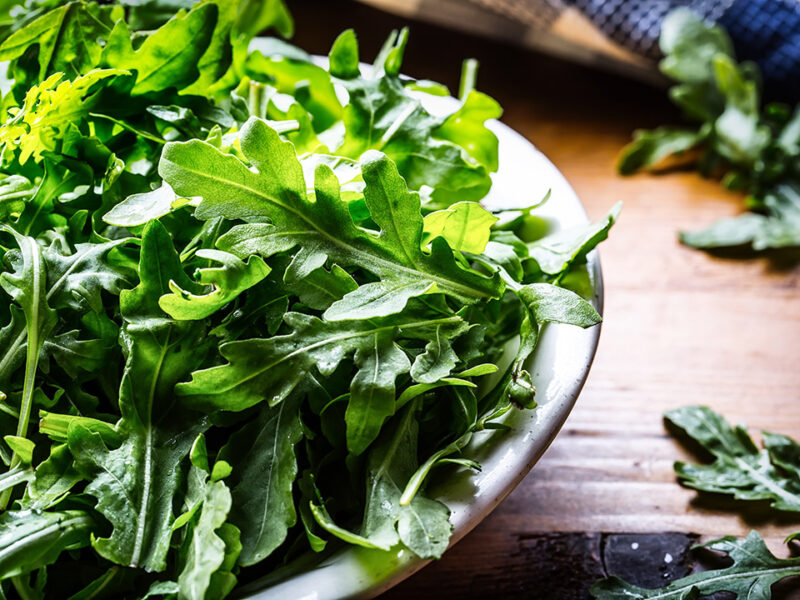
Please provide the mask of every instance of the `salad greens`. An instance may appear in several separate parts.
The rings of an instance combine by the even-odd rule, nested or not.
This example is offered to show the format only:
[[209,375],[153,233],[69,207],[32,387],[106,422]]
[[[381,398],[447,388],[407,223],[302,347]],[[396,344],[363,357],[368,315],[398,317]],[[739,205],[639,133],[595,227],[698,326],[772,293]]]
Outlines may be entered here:
[[345,543],[386,550],[400,544],[422,558],[441,557],[452,534],[448,507],[427,495],[427,484],[455,468],[481,468],[460,453],[478,430],[502,428],[506,412],[535,405],[535,391],[525,367],[546,322],[592,327],[601,320],[591,303],[586,254],[607,236],[619,209],[597,223],[537,239],[525,238],[538,218],[528,209],[492,213],[480,204],[498,167],[498,141],[486,122],[502,114],[496,102],[475,89],[475,63],[466,62],[459,100],[447,116],[432,115],[420,101],[443,87],[399,75],[409,32],[393,32],[371,68],[362,68],[355,33],[347,30],[335,41],[326,66],[281,39],[265,38],[250,52],[252,37],[269,27],[290,36],[294,24],[281,1],[219,0],[106,4],[28,0],[1,13],[0,60],[8,61],[8,79],[0,112],[0,295],[0,460],[0,597],[215,599],[306,554],[330,552]]
[[[762,431],[764,449],[759,450],[744,426],[731,427],[719,414],[705,406],[686,406],[666,412],[664,416],[667,423],[681,430],[714,458],[714,462],[706,465],[695,465],[677,461],[674,466],[679,481],[684,485],[704,492],[727,495],[742,501],[766,501],[774,513],[800,513],[800,445],[787,436]],[[717,592],[730,592],[738,599],[753,598],[771,599],[773,585],[789,577],[800,576],[800,558],[779,559],[772,555],[757,532],[753,530],[745,539],[738,539],[730,536],[696,546],[725,554],[733,563],[721,569],[702,571],[672,582],[660,589],[645,589],[628,584],[616,577],[611,577],[598,582],[591,588],[592,595],[599,600],[660,598],[666,600],[683,600],[709,596]],[[800,538],[800,532],[787,537],[787,542]]]
[[677,580],[660,589],[646,589],[628,584],[614,576],[595,583],[591,589],[592,596],[599,600],[644,600],[649,599],[670,600],[695,600],[699,598],[708,598],[718,592],[733,594],[732,598],[739,600],[760,599],[769,600],[772,596],[772,586],[783,579],[800,575],[800,558],[778,559],[770,552],[757,532],[753,531],[745,538],[740,540],[731,536],[696,546],[724,554],[733,562],[728,567],[696,573]]
[[696,465],[678,462],[674,466],[680,482],[685,486],[702,491],[730,495],[735,499],[744,501],[767,500],[775,511],[800,512],[800,445],[787,436],[768,432],[762,432],[764,448],[760,451],[743,426],[733,428],[719,415],[706,407],[688,406],[669,411],[664,415],[667,422],[681,429],[715,457],[714,463],[707,465]]
[[660,43],[665,58],[660,62],[661,72],[677,83],[670,90],[670,98],[697,127],[663,127],[650,131],[636,131],[632,142],[622,151],[618,166],[620,173],[629,174],[645,168],[659,168],[667,158],[686,154],[704,176],[721,176],[725,188],[746,193],[745,207],[750,211],[734,218],[723,219],[701,231],[681,233],[680,239],[686,245],[707,250],[735,246],[748,246],[757,251],[768,249],[800,246],[800,109],[777,103],[762,105],[759,68],[753,63],[736,61],[732,44],[723,27],[707,24],[687,9],[676,9],[663,22]]

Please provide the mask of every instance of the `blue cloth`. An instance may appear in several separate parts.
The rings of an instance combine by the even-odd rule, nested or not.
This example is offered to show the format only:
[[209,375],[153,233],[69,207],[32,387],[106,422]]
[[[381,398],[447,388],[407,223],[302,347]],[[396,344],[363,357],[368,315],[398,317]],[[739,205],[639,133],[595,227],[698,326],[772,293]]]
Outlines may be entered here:
[[720,24],[727,29],[732,39],[739,60],[753,60],[761,67],[767,95],[780,100],[800,100],[800,0],[563,0],[581,11],[602,31],[613,40],[634,52],[655,58],[659,56],[658,39],[661,22],[670,11],[678,7],[688,7],[703,18]]
[[796,0],[737,0],[717,21],[728,30],[733,41],[739,58],[756,61],[763,73],[766,93],[770,96],[782,100],[800,100],[800,2]]

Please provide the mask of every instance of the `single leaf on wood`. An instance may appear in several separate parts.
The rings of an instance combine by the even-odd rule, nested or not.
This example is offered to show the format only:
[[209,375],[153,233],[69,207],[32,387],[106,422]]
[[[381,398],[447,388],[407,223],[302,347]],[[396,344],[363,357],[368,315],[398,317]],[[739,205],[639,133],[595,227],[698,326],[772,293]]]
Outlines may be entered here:
[[703,138],[697,131],[662,127],[651,131],[639,130],[634,133],[634,139],[622,150],[619,160],[618,169],[621,174],[628,175],[645,168],[652,168],[668,157],[686,152],[702,142]]
[[767,449],[759,450],[743,426],[732,428],[721,416],[707,407],[697,406],[689,406],[665,412],[665,419],[685,432],[714,456],[714,463],[704,465],[675,462],[675,470],[682,485],[702,491],[731,495],[738,500],[768,500],[773,508],[786,511],[800,512],[800,473],[794,460],[800,455],[800,449],[795,442],[786,437],[766,434]]
[[753,531],[744,539],[726,537],[700,546],[727,554],[733,562],[730,566],[722,569],[699,572],[677,580],[660,589],[646,589],[629,584],[614,576],[595,583],[591,589],[592,596],[598,600],[694,600],[720,592],[730,592],[736,600],[769,600],[772,596],[771,589],[774,584],[788,577],[800,575],[800,558],[778,559],[770,552],[757,532]]

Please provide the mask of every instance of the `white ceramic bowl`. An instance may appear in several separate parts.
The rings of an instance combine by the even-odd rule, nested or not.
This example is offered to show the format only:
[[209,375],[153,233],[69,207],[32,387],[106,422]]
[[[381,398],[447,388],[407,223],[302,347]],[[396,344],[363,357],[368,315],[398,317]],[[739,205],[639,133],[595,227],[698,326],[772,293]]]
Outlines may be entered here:
[[[451,508],[454,533],[450,544],[454,544],[479,523],[512,491],[538,460],[557,434],[570,412],[587,377],[598,344],[600,325],[587,330],[563,325],[550,325],[545,328],[535,355],[528,364],[536,389],[537,409],[524,411],[514,410],[507,414],[505,422],[511,429],[507,431],[486,431],[475,435],[462,455],[480,462],[483,470],[477,474],[464,470],[430,488],[428,493]],[[276,582],[274,577],[245,586],[238,594],[250,600],[336,600],[373,598],[428,564],[403,548],[387,552],[347,546],[297,574],[297,569],[286,569],[296,574]],[[500,168],[493,178],[493,188],[483,203],[492,208],[523,208],[540,200],[551,189],[551,199],[534,214],[550,221],[554,230],[587,223],[587,216],[575,193],[554,165],[527,140],[504,124],[494,121],[489,125],[499,138]],[[597,309],[602,311],[603,290],[600,264],[596,251],[587,258],[595,293],[593,301]],[[420,94],[420,99],[432,114],[448,113],[454,109],[457,100]]]

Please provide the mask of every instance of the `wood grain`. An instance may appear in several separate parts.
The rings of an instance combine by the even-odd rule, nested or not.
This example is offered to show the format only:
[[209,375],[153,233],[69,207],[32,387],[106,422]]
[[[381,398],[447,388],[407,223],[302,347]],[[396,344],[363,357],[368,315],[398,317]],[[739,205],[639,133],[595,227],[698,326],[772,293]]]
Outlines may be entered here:
[[[524,134],[558,166],[576,190],[591,217],[598,218],[620,199],[626,204],[619,222],[601,251],[606,287],[605,321],[598,353],[588,382],[563,431],[534,470],[498,509],[438,563],[425,569],[391,593],[391,598],[436,597],[444,585],[462,591],[457,597],[491,597],[497,581],[491,575],[533,560],[549,560],[523,550],[525,537],[545,532],[681,532],[712,536],[745,533],[757,526],[775,550],[786,553],[780,539],[800,526],[798,521],[777,522],[729,503],[703,500],[675,483],[671,462],[693,457],[664,432],[662,411],[685,404],[709,404],[731,420],[800,438],[800,267],[771,258],[715,257],[680,246],[676,231],[697,228],[740,211],[741,198],[722,190],[717,183],[688,172],[620,178],[613,170],[616,156],[634,129],[679,120],[661,90],[517,49],[414,22],[404,70],[413,76],[436,79],[456,88],[461,58],[474,55],[482,62],[478,87],[496,97],[505,108],[504,122]],[[373,55],[390,29],[407,23],[352,3],[296,2],[299,45],[324,53],[340,28],[355,27],[367,57]],[[515,591],[504,586],[504,597],[536,597],[529,579]]]

